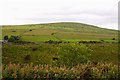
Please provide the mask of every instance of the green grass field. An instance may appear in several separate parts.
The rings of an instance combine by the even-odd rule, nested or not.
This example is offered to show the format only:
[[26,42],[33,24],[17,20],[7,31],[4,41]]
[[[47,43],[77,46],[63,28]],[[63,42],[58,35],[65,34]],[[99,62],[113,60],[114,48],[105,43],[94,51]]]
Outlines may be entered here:
[[[83,24],[77,23],[53,23],[49,24],[42,24],[32,25],[28,25],[12,26],[3,26],[2,29],[3,34],[2,37],[3,35],[2,39],[5,35],[11,36],[9,35],[15,35],[22,36],[22,37],[24,41],[39,42],[43,42],[49,40],[53,40],[72,41],[89,40],[98,40],[113,41],[112,38],[113,38],[117,39],[114,41],[117,41],[118,37],[118,31],[114,30],[100,28],[95,26]],[[31,29],[32,31],[29,30]]]
[[[118,70],[118,49],[119,51],[118,44],[118,31],[116,30],[107,29],[96,27],[96,26],[79,23],[62,22],[62,23],[37,24],[25,25],[15,25],[11,26],[7,25],[2,27],[2,38],[3,40],[6,35],[10,37],[11,35],[16,36],[21,36],[21,38],[23,42],[25,41],[25,43],[13,43],[9,42],[3,43],[2,50],[2,59],[3,67],[2,65],[3,75],[3,79],[6,80],[10,78],[15,78],[13,79],[21,80],[21,78],[30,78],[35,79],[39,78],[43,79],[47,79],[52,78],[50,79],[56,80],[61,78],[68,79],[72,80],[70,79],[90,80],[88,79],[94,80],[99,79],[101,80],[106,78],[107,79],[113,79],[113,80],[117,79],[120,74],[117,70]],[[97,41],[102,43],[80,43],[80,41]],[[46,41],[50,41],[50,40],[54,42],[52,43],[46,43]],[[61,41],[61,43],[55,43],[55,41]],[[31,43],[26,43],[29,42]]]
[[[75,55],[74,54],[78,52],[78,53],[82,54],[82,51],[84,55],[91,54],[91,59],[90,59],[91,61],[104,62],[112,62],[114,64],[118,64],[118,57],[117,59],[118,53],[118,44],[107,43],[101,44],[86,44],[72,43],[66,44],[68,43],[64,44],[65,43],[57,44],[53,44],[44,43],[40,44],[29,44],[21,45],[15,44],[11,45],[7,44],[8,45],[3,45],[3,58],[2,56],[3,60],[2,59],[3,63],[3,64],[7,64],[11,62],[14,63],[25,63],[24,57],[25,59],[26,55],[30,55],[30,61],[29,59],[28,63],[41,64],[48,64],[53,65],[51,64],[55,61],[51,59],[55,58],[54,57],[58,58],[62,55],[62,51],[64,51],[64,55],[65,53],[64,49],[67,48],[63,46],[66,45],[68,48],[67,50],[69,51],[70,50],[70,51],[69,53],[65,52],[69,55],[70,52],[73,54],[72,56],[73,56]],[[91,52],[85,52],[87,51],[86,47],[87,48],[91,50]],[[77,46],[85,46],[85,48],[81,47],[80,48],[80,50],[79,47]],[[72,44],[73,47],[71,48],[69,49],[69,47],[71,47]],[[74,51],[75,49],[79,49],[79,50],[75,51]],[[73,53],[71,50],[73,49]],[[73,57],[74,60],[75,57]],[[62,49],[64,50],[61,50]],[[61,54],[58,54],[59,53]]]

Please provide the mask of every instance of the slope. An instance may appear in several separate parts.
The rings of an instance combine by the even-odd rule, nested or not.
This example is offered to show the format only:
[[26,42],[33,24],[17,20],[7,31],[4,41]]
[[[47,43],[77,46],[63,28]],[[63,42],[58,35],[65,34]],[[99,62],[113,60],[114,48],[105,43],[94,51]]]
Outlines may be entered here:
[[[62,22],[58,23],[54,23],[42,24],[37,24],[21,25],[7,25],[2,27],[3,36],[2,39],[5,35],[12,36],[10,35],[15,35],[22,36],[22,38],[24,41],[39,42],[44,42],[49,40],[53,40],[58,41],[56,40],[69,41],[74,42],[84,40],[96,40],[113,41],[117,41],[118,37],[118,31],[116,30],[101,28],[100,28],[96,26],[80,23],[68,22],[67,22]],[[115,40],[112,39],[115,38]]]

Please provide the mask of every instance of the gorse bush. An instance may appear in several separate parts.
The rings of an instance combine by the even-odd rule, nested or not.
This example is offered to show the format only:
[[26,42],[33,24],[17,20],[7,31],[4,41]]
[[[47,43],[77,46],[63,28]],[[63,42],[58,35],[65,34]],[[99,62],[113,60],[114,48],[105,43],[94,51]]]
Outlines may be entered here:
[[59,64],[71,66],[77,65],[77,64],[90,62],[90,58],[91,56],[92,50],[87,47],[85,46],[87,45],[81,44],[80,45],[73,43],[69,44],[65,44],[61,46],[58,52],[59,58],[58,62],[57,60],[58,64]]

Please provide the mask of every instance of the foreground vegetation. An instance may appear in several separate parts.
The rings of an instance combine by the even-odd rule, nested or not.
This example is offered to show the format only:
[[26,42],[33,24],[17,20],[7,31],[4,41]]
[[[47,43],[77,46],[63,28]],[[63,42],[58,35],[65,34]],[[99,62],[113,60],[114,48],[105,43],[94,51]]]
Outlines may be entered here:
[[[31,63],[31,62],[37,65],[38,64],[50,64],[50,65],[54,64],[54,63],[59,65],[59,63],[69,65],[69,64],[72,65],[72,64],[75,65],[77,63],[85,63],[90,61],[105,62],[109,62],[114,64],[118,64],[118,44],[114,43],[85,43],[87,44],[79,43],[63,43],[57,44],[41,43],[37,44],[33,43],[23,44],[12,44],[8,43],[10,44],[3,44],[2,51],[3,51],[2,58],[2,62],[5,64],[7,64],[11,62],[14,63]],[[66,62],[68,63],[65,63]]]
[[53,44],[45,43],[36,44],[34,43],[21,44],[15,43],[5,43],[7,44],[3,44],[3,68],[2,66],[3,72],[3,79],[14,78],[18,79],[16,80],[23,78],[39,79],[39,78],[43,79],[47,78],[48,79],[56,79],[60,78],[71,79],[83,79],[87,80],[88,78],[92,80],[95,79],[110,79],[115,80],[117,79],[119,74],[118,71],[118,57],[117,59],[118,51],[118,44],[114,43],[90,43],[66,43]]
[[7,65],[3,65],[3,80],[6,79],[6,80],[10,78],[13,79],[13,78],[19,80],[28,78],[26,79],[49,79],[47,80],[56,79],[71,79],[69,80],[73,79],[76,80],[74,79],[87,80],[93,80],[95,79],[100,80],[104,79],[111,80],[116,80],[118,79],[118,75],[119,73],[120,74],[119,72],[118,74],[118,67],[117,65],[113,65],[112,63],[103,63],[93,64],[89,63],[85,64],[80,64],[70,68],[63,65],[62,67],[58,67],[47,65],[34,65],[31,63],[30,65],[26,64],[11,64],[11,63],[6,66]]

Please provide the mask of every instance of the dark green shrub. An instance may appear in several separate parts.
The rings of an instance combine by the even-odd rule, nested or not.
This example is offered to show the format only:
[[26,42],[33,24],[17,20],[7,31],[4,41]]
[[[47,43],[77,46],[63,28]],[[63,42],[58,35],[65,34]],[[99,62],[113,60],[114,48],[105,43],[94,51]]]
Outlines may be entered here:
[[56,33],[51,33],[51,35],[54,35]]
[[52,61],[55,61],[59,59],[56,57],[51,58],[54,60]]
[[8,40],[8,42],[15,42],[15,36],[11,36]]
[[101,40],[101,42],[104,42],[104,40]]
[[45,43],[53,44],[57,44],[62,43],[62,41],[58,41],[48,40],[50,41],[45,41]]
[[32,29],[28,30],[31,31],[32,31]]
[[111,39],[114,40],[115,40],[115,38]]
[[11,36],[8,40],[8,42],[14,42],[21,41],[21,37],[19,36]]
[[12,32],[16,32],[14,29]]
[[4,40],[8,40],[8,36],[6,36],[8,35],[4,36]]

